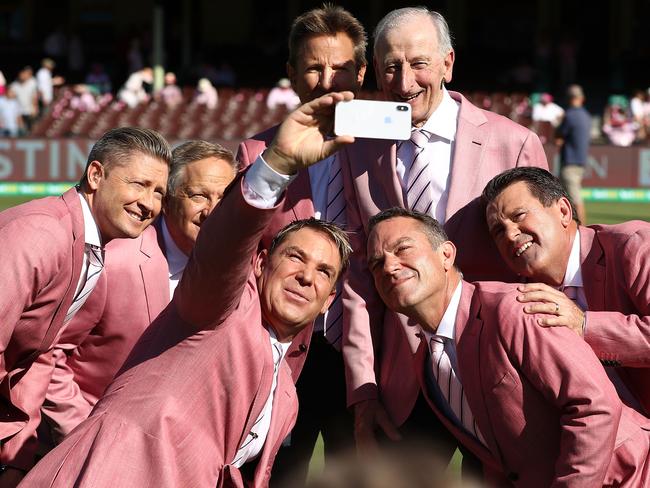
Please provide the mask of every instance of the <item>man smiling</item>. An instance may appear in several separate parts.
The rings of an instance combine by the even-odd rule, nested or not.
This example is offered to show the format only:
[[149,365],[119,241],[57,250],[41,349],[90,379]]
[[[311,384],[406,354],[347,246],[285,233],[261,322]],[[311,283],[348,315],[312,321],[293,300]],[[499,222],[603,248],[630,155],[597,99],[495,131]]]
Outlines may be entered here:
[[490,486],[515,486],[534,488],[569,486],[594,487],[606,486],[645,487],[649,484],[650,420],[622,403],[595,355],[581,339],[565,328],[542,328],[535,323],[538,316],[524,312],[524,306],[516,301],[517,285],[494,282],[465,282],[455,264],[456,249],[439,224],[428,215],[394,207],[371,218],[368,245],[368,264],[379,294],[389,309],[406,315],[418,335],[419,345],[415,355],[415,376],[430,409],[429,415],[434,416],[469,450],[483,462],[483,471]]
[[51,372],[51,349],[64,325],[68,323],[80,308],[94,287],[103,268],[103,246],[115,238],[133,238],[139,236],[160,212],[166,187],[171,151],[166,141],[154,131],[135,128],[121,128],[107,132],[92,148],[84,174],[78,187],[68,191],[60,197],[35,200],[0,213],[0,310],[3,318],[0,339],[2,352],[0,378],[2,400],[0,428],[2,473],[0,477],[0,486],[12,486],[34,462],[34,432],[40,420],[39,412]]
[[47,444],[50,439],[57,443],[89,415],[93,407],[126,359],[139,337],[170,301],[188,260],[202,224],[221,199],[226,188],[236,176],[237,167],[233,154],[222,146],[199,140],[192,140],[174,148],[162,215],[136,239],[115,239],[106,245],[106,266],[94,291],[78,314],[69,323],[54,351],[55,367],[42,410],[45,422],[39,430],[39,440]]
[[396,206],[417,210],[436,218],[458,245],[458,262],[469,279],[509,279],[515,276],[499,261],[497,250],[490,240],[478,200],[484,185],[495,175],[506,169],[518,166],[547,166],[546,157],[538,137],[529,130],[497,114],[479,109],[458,93],[447,91],[445,85],[451,82],[455,57],[448,25],[443,16],[424,7],[399,9],[388,13],[377,25],[374,35],[374,69],[385,100],[411,104],[412,111],[412,139],[404,142],[365,140],[343,149],[341,155],[348,214],[348,227],[353,237],[354,252],[344,297],[347,329],[343,348],[348,380],[348,403],[354,406],[356,443],[362,448],[374,448],[377,428],[395,439],[399,437],[396,427],[401,426],[402,435],[420,436],[426,431],[434,441],[445,436],[441,428],[439,436],[413,378],[409,374],[412,355],[419,342],[403,316],[385,310],[372,285],[372,281],[365,267],[365,241],[369,219],[380,210]]
[[646,415],[650,412],[650,267],[650,223],[634,221],[613,225],[580,226],[575,208],[560,181],[548,172],[537,168],[518,168],[501,173],[488,183],[483,194],[486,205],[486,217],[490,232],[506,264],[530,283],[520,285],[520,302],[533,302],[526,308],[527,312],[548,314],[539,318],[540,326],[567,326],[588,343],[602,362],[620,397],[629,405]]
[[[258,252],[259,241],[282,201],[283,192],[296,172],[330,155],[340,144],[353,141],[351,137],[324,138],[333,120],[333,104],[338,101],[352,98],[350,91],[322,97],[302,106],[281,125],[274,141],[250,169],[230,186],[219,206],[206,219],[171,304],[162,312],[136,345],[123,370],[112,383],[89,417],[39,463],[24,482],[25,486],[82,487],[105,488],[116,486],[267,486],[276,453],[294,423],[298,406],[292,377],[284,357],[294,337],[326,309],[335,296],[336,281],[345,270],[350,248],[345,234],[335,225],[314,219],[293,222],[276,236],[268,249]],[[268,170],[286,176],[285,184],[274,188],[268,184]]]

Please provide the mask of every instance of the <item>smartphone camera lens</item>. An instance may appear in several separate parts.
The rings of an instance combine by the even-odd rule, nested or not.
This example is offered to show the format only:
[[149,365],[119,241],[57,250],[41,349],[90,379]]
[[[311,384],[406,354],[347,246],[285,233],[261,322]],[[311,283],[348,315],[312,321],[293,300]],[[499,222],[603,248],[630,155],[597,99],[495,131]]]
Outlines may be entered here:
[[398,111],[402,111],[403,112],[408,110],[408,106],[404,105],[398,105],[397,108]]

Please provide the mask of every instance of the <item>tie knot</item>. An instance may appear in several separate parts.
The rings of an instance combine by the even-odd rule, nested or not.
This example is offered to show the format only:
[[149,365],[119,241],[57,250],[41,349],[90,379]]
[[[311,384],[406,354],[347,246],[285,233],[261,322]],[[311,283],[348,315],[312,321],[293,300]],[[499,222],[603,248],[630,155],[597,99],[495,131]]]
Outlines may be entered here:
[[410,140],[414,143],[413,144],[419,148],[422,148],[428,142],[430,135],[428,132],[421,129],[414,129],[411,134]]

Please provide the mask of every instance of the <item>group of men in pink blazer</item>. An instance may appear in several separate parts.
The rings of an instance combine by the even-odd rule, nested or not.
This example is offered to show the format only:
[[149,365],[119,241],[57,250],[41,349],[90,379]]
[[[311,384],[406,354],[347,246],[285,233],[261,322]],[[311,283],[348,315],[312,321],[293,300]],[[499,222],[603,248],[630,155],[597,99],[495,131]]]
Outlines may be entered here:
[[167,305],[188,259],[202,223],[220,200],[225,189],[235,177],[238,166],[232,152],[216,144],[195,140],[181,144],[173,150],[166,193],[160,217],[136,239],[115,239],[105,246],[106,264],[95,290],[78,313],[70,322],[53,351],[55,367],[42,409],[44,420],[39,433],[41,444],[52,442],[57,443],[86,418],[126,359],[129,353],[143,332]]
[[[375,29],[374,66],[385,99],[411,104],[414,129],[426,129],[429,139],[422,153],[434,155],[440,191],[429,215],[409,210],[408,174],[414,162],[397,141],[361,140],[343,146],[334,156],[342,174],[348,230],[353,251],[344,281],[342,351],[326,352],[310,363],[306,351],[321,344],[312,321],[337,295],[313,284],[313,276],[305,277],[308,259],[298,253],[302,269],[291,275],[292,299],[275,302],[273,258],[288,243],[273,244],[273,237],[290,222],[324,214],[317,182],[333,166],[332,152],[351,138],[323,139],[331,124],[331,103],[358,93],[365,73],[365,33],[356,19],[339,7],[322,7],[297,18],[291,31],[288,73],[304,105],[283,124],[241,143],[238,159],[250,169],[231,186],[222,205],[207,220],[173,300],[168,307],[170,269],[156,268],[158,288],[151,293],[144,277],[147,258],[166,264],[152,228],[133,241],[106,246],[115,259],[91,296],[101,314],[88,302],[66,329],[43,341],[41,353],[60,344],[47,365],[39,357],[21,379],[57,364],[43,411],[63,436],[87,414],[146,326],[162,310],[90,416],[32,471],[24,486],[144,486],[268,486],[276,453],[284,466],[274,481],[295,467],[303,479],[310,445],[321,430],[328,458],[351,441],[352,427],[342,396],[343,364],[357,447],[362,456],[373,452],[382,436],[407,443],[418,434],[436,443],[444,459],[459,445],[468,459],[479,458],[486,481],[498,486],[646,486],[650,481],[648,368],[648,223],[584,227],[577,223],[569,198],[547,169],[543,148],[534,133],[504,118],[477,108],[458,93],[447,92],[455,57],[445,19],[423,8],[399,9],[388,14]],[[475,421],[474,433],[461,423],[432,378],[432,341],[446,314],[452,316],[452,366]],[[333,236],[310,227],[290,230],[290,244],[332,257]],[[298,381],[299,401],[316,404],[329,397],[333,422],[307,415],[290,436],[298,408],[293,384]],[[307,296],[294,285],[315,289],[310,310],[286,335],[281,317]],[[245,446],[258,438],[256,427],[270,402],[271,415],[264,441],[252,455]],[[111,366],[100,366],[112,336],[101,320],[119,336]],[[323,380],[317,389],[300,388],[299,376],[315,370]],[[145,311],[127,332],[124,307]],[[76,412],[64,403],[86,389],[85,406]],[[279,364],[272,354],[274,339],[287,343]],[[470,283],[477,280],[516,281],[524,277],[528,284]],[[78,369],[81,389],[67,390]],[[41,381],[34,393],[43,398],[48,387]],[[338,438],[331,433],[339,426],[350,429]],[[249,181],[264,180],[261,191]],[[303,241],[312,232],[322,239]],[[319,96],[346,89],[350,93]]]
[[0,308],[3,317],[1,366],[2,421],[0,425],[0,461],[1,465],[0,486],[14,486],[34,463],[37,446],[35,433],[40,421],[40,411],[52,372],[52,350],[66,326],[89,295],[101,270],[102,246],[117,238],[134,238],[141,234],[159,213],[166,187],[171,150],[166,140],[158,134],[146,129],[126,128],[109,131],[94,145],[89,157],[86,171],[79,185],[57,198],[36,200],[0,213],[0,238],[2,269]]

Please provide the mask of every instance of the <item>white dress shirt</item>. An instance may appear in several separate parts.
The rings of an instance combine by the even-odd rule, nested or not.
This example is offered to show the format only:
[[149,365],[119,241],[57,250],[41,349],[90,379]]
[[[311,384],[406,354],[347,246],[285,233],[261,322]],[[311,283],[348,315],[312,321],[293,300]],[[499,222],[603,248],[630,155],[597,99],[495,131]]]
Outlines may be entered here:
[[[84,236],[85,244],[102,248],[99,230],[97,226],[88,203],[81,193],[78,193],[81,203],[84,226]],[[81,291],[86,281],[86,276],[88,268],[88,257],[84,251],[82,268],[75,292],[75,296]]]
[[162,220],[162,226],[163,240],[165,247],[165,255],[168,265],[168,270],[170,294],[170,299],[172,298],[175,290],[183,274],[183,272],[187,264],[189,257],[182,252],[173,239],[166,224],[166,220],[163,215]]
[[[433,202],[430,213],[435,218],[443,225],[446,218],[446,207],[448,199],[449,180],[454,153],[459,111],[459,103],[452,99],[447,90],[443,88],[443,97],[439,106],[421,128],[432,134],[420,157],[425,158],[429,163],[426,172],[431,183]],[[402,186],[404,202],[407,202],[407,185],[410,168],[414,159],[414,145],[407,142],[400,144],[397,154],[396,171]]]
[[268,434],[272,417],[272,408],[274,395],[277,385],[280,364],[289,347],[291,342],[282,343],[278,341],[272,328],[269,326],[268,330],[270,338],[270,342],[274,364],[274,372],[271,390],[263,408],[251,431],[246,436],[242,444],[238,450],[232,463],[231,464],[238,468],[247,462],[256,458],[262,450]]

